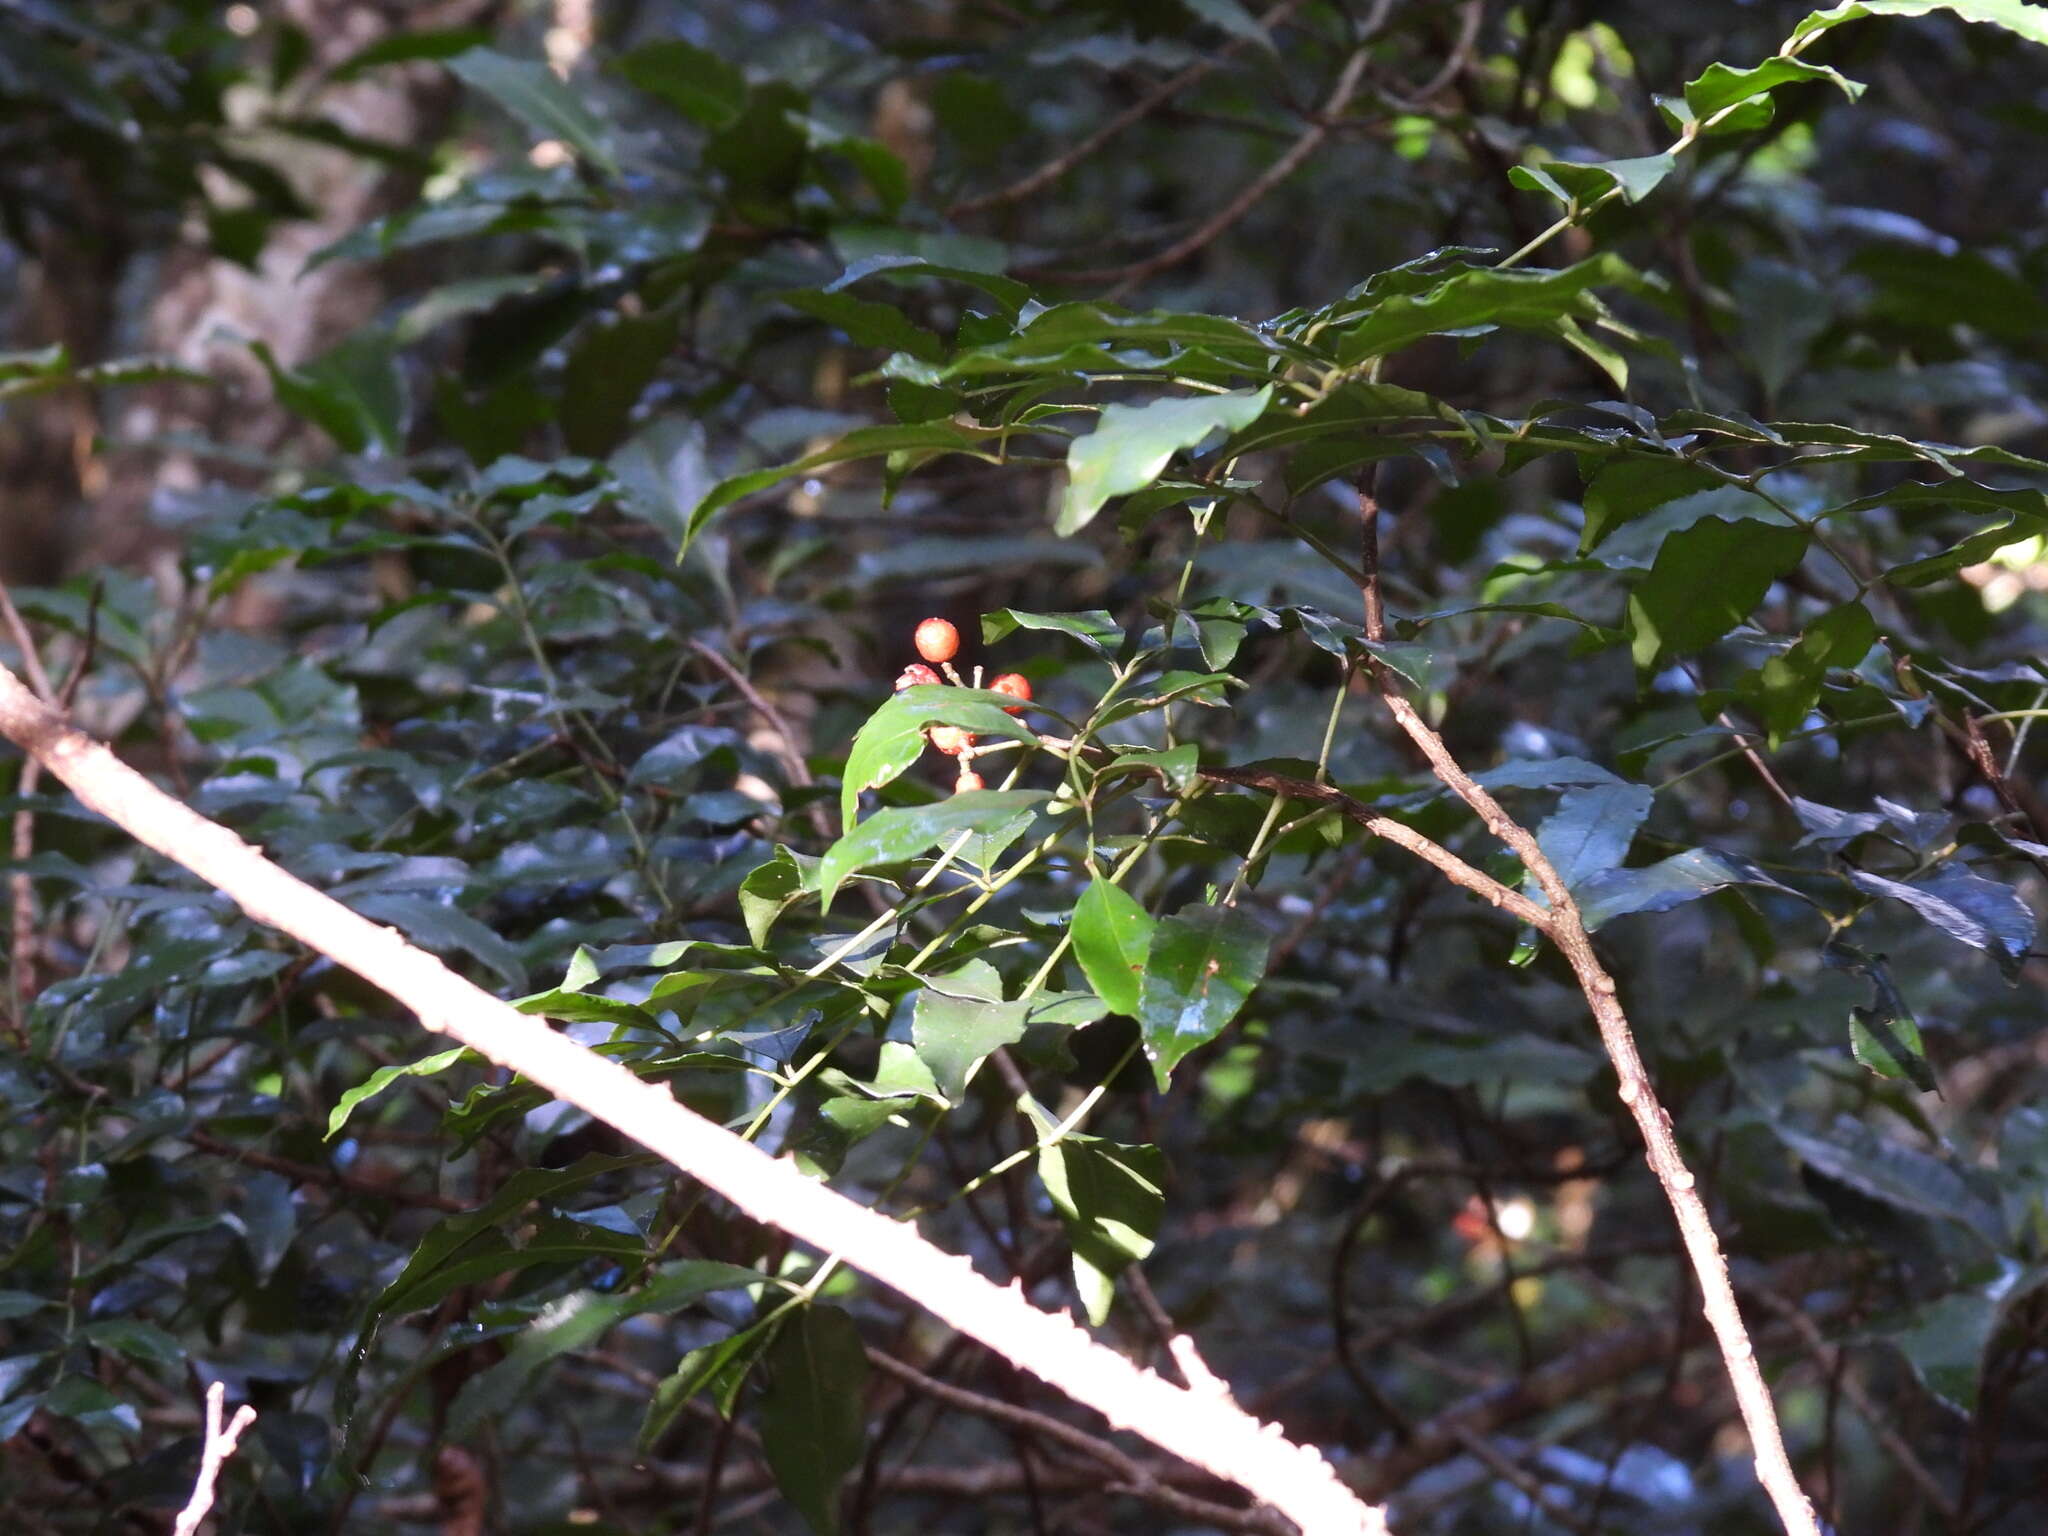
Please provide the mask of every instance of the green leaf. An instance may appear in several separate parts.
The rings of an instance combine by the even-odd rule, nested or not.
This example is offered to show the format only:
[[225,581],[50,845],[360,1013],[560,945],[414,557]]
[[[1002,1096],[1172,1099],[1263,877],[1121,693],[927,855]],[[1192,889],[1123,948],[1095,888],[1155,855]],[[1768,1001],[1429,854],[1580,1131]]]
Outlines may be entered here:
[[511,945],[485,925],[457,907],[422,896],[389,892],[366,891],[347,895],[346,903],[370,920],[391,925],[413,943],[440,953],[459,951],[467,953],[501,978],[509,989],[523,990],[527,981],[525,964]]
[[840,463],[896,455],[919,463],[945,453],[966,453],[990,463],[999,462],[999,455],[980,451],[980,444],[1003,435],[1003,429],[965,426],[956,423],[935,421],[910,424],[887,424],[856,429],[824,449],[793,462],[729,477],[716,485],[691,512],[682,548],[684,552],[713,515],[739,500],[795,476]]
[[1200,905],[1159,920],[1149,947],[1141,984],[1138,1015],[1147,1053],[1162,1093],[1168,1085],[1171,1069],[1192,1050],[1216,1037],[1237,1014],[1263,975],[1270,938],[1254,918],[1234,908]]
[[[1778,55],[1750,68],[1738,68],[1722,63],[1711,63],[1701,75],[1685,86],[1684,101],[1706,133],[1759,125],[1731,110],[1745,103],[1758,102],[1783,85],[1823,81],[1837,85],[1852,102],[1859,98],[1865,87],[1831,68]],[[1708,121],[1723,112],[1731,114],[1716,123]],[[1768,105],[1761,118],[1768,121]]]
[[839,329],[857,346],[884,348],[934,362],[944,354],[944,345],[937,335],[911,321],[900,308],[892,304],[863,299],[842,291],[808,289],[788,291],[779,296],[787,305]]
[[759,1422],[763,1450],[781,1492],[820,1536],[827,1536],[838,1529],[838,1490],[843,1480],[861,1461],[866,1444],[863,1393],[868,1367],[860,1334],[850,1315],[835,1306],[812,1305],[780,1330],[765,1359],[766,1373]]
[[1018,629],[1062,633],[1076,639],[1099,656],[1109,660],[1123,643],[1124,630],[1106,609],[1064,614],[1042,614],[1002,608],[982,617],[983,643],[993,646]]
[[835,843],[820,860],[817,876],[822,909],[827,909],[843,880],[862,869],[909,860],[930,848],[965,834],[977,833],[992,837],[1009,828],[1022,825],[1052,798],[1048,791],[978,791],[958,793],[938,803],[880,810]]
[[1797,895],[1747,858],[1707,848],[1693,848],[1646,867],[1614,870],[1590,878],[1573,895],[1589,932],[1620,916],[1644,912],[1661,912],[1736,884],[1765,887]]
[[1851,867],[1846,873],[1851,883],[1865,892],[1903,903],[1947,935],[1991,955],[2008,980],[2015,980],[2036,936],[2036,921],[2029,905],[2010,887],[1968,872],[1955,863],[1945,863],[1933,874],[1906,884]]
[[1584,498],[1585,522],[1579,546],[1580,555],[1587,555],[1615,530],[1668,503],[1723,483],[1710,471],[1685,459],[1630,457],[1609,462],[1601,468],[1587,486]]
[[1396,351],[1426,336],[1487,326],[1550,329],[1561,317],[1590,311],[1590,289],[1613,284],[1642,285],[1642,276],[1614,253],[1602,253],[1565,269],[1465,269],[1418,295],[1395,293],[1383,300],[1361,322],[1338,336],[1338,360],[1349,365]]
[[1091,1323],[1100,1326],[1110,1312],[1114,1279],[1127,1265],[1150,1255],[1163,1211],[1164,1156],[1157,1146],[1120,1144],[1087,1136],[1071,1135],[1040,1149],[1037,1172],[1065,1227],[1072,1248],[1075,1278]]
[[709,1390],[721,1413],[730,1417],[741,1389],[757,1357],[771,1343],[780,1325],[774,1318],[762,1320],[711,1345],[686,1352],[675,1371],[656,1387],[637,1437],[637,1446],[644,1454],[660,1441],[688,1401],[700,1392]]
[[1770,749],[1776,751],[1787,736],[1801,728],[1819,697],[1829,669],[1855,669],[1878,638],[1875,622],[1860,600],[1838,606],[1809,625],[1792,648],[1768,661],[1738,687],[1753,703],[1766,726]]
[[1543,192],[1578,211],[1616,192],[1625,203],[1634,203],[1650,193],[1676,168],[1676,156],[1667,152],[1649,156],[1597,162],[1544,161],[1535,167],[1514,166],[1508,172],[1510,182],[1523,189]]
[[1854,0],[1809,14],[1794,29],[1787,43],[1796,42],[1812,33],[1827,30],[1848,21],[1875,16],[1915,17],[1946,11],[1964,21],[2001,27],[2033,42],[2048,45],[2048,8],[2018,0]]
[[1664,539],[1649,574],[1629,596],[1628,614],[1632,651],[1638,668],[1647,669],[1664,658],[1695,652],[1714,642],[1748,617],[1776,579],[1797,566],[1804,555],[1809,537],[1802,529],[1744,520],[1731,522],[1713,516]]
[[928,1067],[939,1092],[951,1103],[959,1103],[972,1073],[993,1050],[1020,1041],[1025,1034],[1028,1004],[1024,1001],[1012,1002],[946,994],[935,981],[919,993],[914,1006],[912,1039],[918,1058]]
[[574,1291],[549,1304],[516,1336],[504,1358],[464,1384],[449,1414],[449,1433],[467,1437],[487,1419],[501,1415],[532,1396],[535,1379],[547,1365],[564,1355],[593,1348],[618,1324],[639,1314],[672,1312],[714,1292],[765,1283],[768,1278],[760,1272],[717,1261],[689,1260],[660,1266],[645,1284],[629,1292]]
[[1156,772],[1169,789],[1177,794],[1185,792],[1197,779],[1200,751],[1196,743],[1188,742],[1170,749],[1160,750],[1139,749],[1119,753],[1104,769],[1105,774],[1142,768]]
[[1139,1014],[1141,978],[1154,937],[1155,921],[1131,895],[1105,879],[1093,879],[1075,905],[1070,923],[1075,957],[1093,990],[1113,1012],[1135,1017]]
[[[1538,843],[1569,890],[1575,891],[1591,877],[1617,869],[1625,858],[1635,834],[1654,804],[1654,793],[1648,785],[1625,783],[1574,789],[1561,796],[1556,810],[1538,827]],[[1533,893],[1542,900],[1540,889]]]
[[330,1113],[326,1139],[332,1140],[344,1126],[355,1108],[379,1094],[392,1083],[403,1077],[435,1075],[451,1067],[464,1055],[466,1048],[459,1046],[413,1062],[379,1067],[367,1080],[343,1093]]
[[684,116],[713,129],[725,128],[741,116],[748,91],[744,75],[735,64],[678,38],[665,38],[634,48],[618,58],[613,67],[633,85],[661,99]]
[[737,897],[750,940],[757,948],[765,945],[774,923],[788,907],[798,901],[815,880],[816,858],[796,853],[779,844],[768,861],[756,867],[741,883]]
[[1105,407],[1096,431],[1071,443],[1068,456],[1069,481],[1054,526],[1059,535],[1071,535],[1087,525],[1110,498],[1142,489],[1158,477],[1177,451],[1197,446],[1214,431],[1239,431],[1263,414],[1271,397],[1271,385],[1255,390],[1182,398],[1162,398],[1138,407],[1117,403]]
[[963,728],[979,736],[995,736],[1026,743],[1036,741],[1036,734],[1004,708],[1016,701],[1009,695],[945,685],[918,684],[893,694],[861,727],[849,752],[841,793],[842,825],[850,830],[855,824],[861,792],[890,783],[919,759],[929,745],[925,732],[930,725],[945,724]]
[[1912,1014],[1883,1006],[1868,1008],[1859,1006],[1851,1008],[1850,1043],[1856,1060],[1881,1078],[1908,1080],[1922,1092],[1937,1092],[1938,1084],[1926,1058],[1920,1030]]
[[473,48],[448,60],[448,68],[471,87],[485,94],[543,138],[562,142],[585,163],[614,179],[620,171],[608,145],[605,126],[586,106],[581,97],[543,62],[513,58],[486,48]]

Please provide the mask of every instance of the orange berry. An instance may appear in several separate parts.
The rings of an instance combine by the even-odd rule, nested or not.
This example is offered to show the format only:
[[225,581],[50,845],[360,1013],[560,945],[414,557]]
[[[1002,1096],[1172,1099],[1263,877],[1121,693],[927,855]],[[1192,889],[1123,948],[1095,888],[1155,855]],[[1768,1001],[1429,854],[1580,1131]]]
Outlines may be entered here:
[[913,663],[905,667],[893,685],[896,691],[901,691],[912,686],[940,684],[942,680],[939,674],[932,668],[921,663]]
[[960,774],[956,784],[956,793],[976,791],[982,790],[985,786],[983,778],[977,773],[970,771],[965,771]]
[[959,636],[957,628],[947,620],[937,617],[928,617],[917,625],[914,641],[918,653],[925,661],[936,664],[948,662],[959,653]]
[[[991,690],[1028,702],[1033,696],[1031,684],[1021,674],[1009,673],[997,677],[988,685]],[[1015,715],[1023,713],[1021,706],[1006,706],[1006,712]]]
[[939,725],[930,728],[929,735],[932,745],[945,754],[957,756],[971,748],[975,739],[972,733],[958,727]]

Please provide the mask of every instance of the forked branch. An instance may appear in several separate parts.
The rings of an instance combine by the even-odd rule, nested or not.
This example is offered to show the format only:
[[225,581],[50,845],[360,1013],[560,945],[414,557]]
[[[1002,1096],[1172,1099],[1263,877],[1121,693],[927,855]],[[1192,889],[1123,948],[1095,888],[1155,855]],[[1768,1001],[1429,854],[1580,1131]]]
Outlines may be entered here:
[[[1648,1160],[1676,1217],[1685,1250],[1701,1290],[1703,1310],[1722,1355],[1752,1447],[1756,1470],[1789,1536],[1820,1536],[1816,1516],[1787,1456],[1780,1424],[1737,1302],[1717,1235],[1638,1050],[1614,980],[1601,963],[1569,889],[1533,834],[1507,814],[1496,799],[1460,766],[1441,737],[1402,694],[1389,671],[1368,654],[1365,673],[1395,721],[1425,757],[1439,780],[1469,806],[1488,830],[1519,857],[1547,898],[1548,910],[1539,926],[1570,963],[1618,1077],[1618,1093],[1644,1137]],[[1380,587],[1377,501],[1370,491],[1360,491],[1362,596],[1368,640],[1384,639],[1384,612]]]

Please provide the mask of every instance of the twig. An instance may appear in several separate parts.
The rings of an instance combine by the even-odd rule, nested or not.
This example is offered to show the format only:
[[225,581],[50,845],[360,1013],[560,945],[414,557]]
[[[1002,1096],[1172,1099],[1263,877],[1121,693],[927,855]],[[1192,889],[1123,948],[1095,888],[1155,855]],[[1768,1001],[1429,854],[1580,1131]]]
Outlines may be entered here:
[[1952,1529],[1957,1526],[1959,1512],[1955,1502],[1896,1429],[1891,1426],[1858,1377],[1842,1368],[1847,1359],[1847,1350],[1829,1345],[1815,1321],[1794,1302],[1767,1289],[1757,1289],[1751,1294],[1786,1323],[1825,1372],[1838,1372],[1842,1392],[1866,1423],[1877,1442]]
[[244,1432],[257,1418],[256,1410],[246,1402],[238,1407],[232,1418],[223,1426],[225,1385],[216,1380],[208,1387],[206,1395],[206,1420],[200,1465],[191,1497],[176,1519],[172,1536],[194,1536],[213,1505],[219,1473]]
[[[1347,60],[1322,108],[1286,151],[1192,232],[1152,256],[1123,267],[1045,274],[1046,280],[1075,285],[1112,284],[1105,298],[1118,299],[1144,280],[1193,256],[1225,233],[1317,151],[1356,92],[1369,57],[1362,41]],[[1375,20],[1391,6],[1383,3],[1376,8]]]
[[[1571,965],[1618,1077],[1618,1094],[1642,1133],[1649,1162],[1671,1206],[1701,1291],[1703,1310],[1719,1346],[1752,1447],[1757,1473],[1789,1536],[1819,1536],[1818,1520],[1789,1460],[1777,1415],[1738,1305],[1716,1232],[1676,1141],[1670,1116],[1658,1099],[1617,996],[1617,986],[1600,961],[1568,887],[1534,837],[1460,766],[1438,733],[1424,721],[1377,660],[1368,653],[1364,671],[1394,719],[1428,761],[1436,774],[1525,865],[1549,901],[1549,912],[1543,929]],[[1384,613],[1379,592],[1378,503],[1370,488],[1360,487],[1361,569],[1368,577],[1362,594],[1369,638],[1378,639],[1384,633]]]
[[[1024,200],[1052,185],[1083,160],[1214,71],[1246,46],[1247,39],[1233,38],[1217,50],[1169,77],[1080,141],[1025,176],[993,192],[957,201],[946,210],[949,219]],[[1258,20],[1262,31],[1270,33],[1300,7],[1304,0],[1283,0]]]
[[1359,1502],[1315,1449],[1294,1444],[1226,1401],[1176,1388],[1094,1341],[1069,1318],[1040,1311],[1021,1294],[984,1280],[968,1260],[943,1254],[911,1228],[844,1197],[680,1104],[666,1084],[650,1083],[460,978],[441,961],[292,876],[230,831],[164,793],[34,697],[12,672],[0,666],[0,733],[36,757],[86,805],[239,903],[253,919],[289,932],[412,1008],[421,1021],[604,1121],[728,1198],[741,1211],[850,1262],[1124,1428],[1243,1486],[1316,1536],[1385,1536],[1384,1514]]

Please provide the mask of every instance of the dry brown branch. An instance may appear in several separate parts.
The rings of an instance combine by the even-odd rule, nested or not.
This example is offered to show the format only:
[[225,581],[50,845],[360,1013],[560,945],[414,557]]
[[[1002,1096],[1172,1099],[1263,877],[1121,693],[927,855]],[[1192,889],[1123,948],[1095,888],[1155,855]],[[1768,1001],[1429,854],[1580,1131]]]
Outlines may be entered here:
[[244,1432],[256,1419],[256,1410],[246,1402],[238,1407],[233,1417],[223,1424],[225,1388],[223,1383],[215,1380],[206,1391],[206,1416],[200,1466],[190,1498],[177,1517],[173,1530],[175,1536],[195,1536],[213,1505],[219,1473]]
[[413,1010],[426,1027],[449,1036],[603,1120],[725,1196],[741,1210],[861,1269],[1123,1427],[1246,1488],[1315,1536],[1385,1536],[1384,1514],[1359,1502],[1314,1449],[1295,1445],[1225,1400],[1177,1388],[1096,1343],[1069,1318],[1039,1311],[1018,1292],[982,1279],[967,1260],[939,1252],[912,1229],[847,1199],[679,1104],[665,1085],[650,1083],[493,997],[400,937],[296,879],[230,831],[166,794],[35,698],[12,672],[0,667],[0,732],[39,760],[86,805],[236,901],[255,920],[283,930],[370,981]]
[[[1756,1471],[1789,1536],[1820,1536],[1817,1518],[1786,1453],[1781,1428],[1736,1299],[1716,1232],[1642,1060],[1613,978],[1603,967],[1568,887],[1532,835],[1457,763],[1440,734],[1428,725],[1400,691],[1390,672],[1368,654],[1365,673],[1388,710],[1437,775],[1525,865],[1549,901],[1547,921],[1540,925],[1573,969],[1618,1079],[1618,1096],[1631,1113],[1644,1140],[1649,1161],[1675,1217],[1752,1446]],[[1368,638],[1377,642],[1385,634],[1378,557],[1378,504],[1368,490],[1360,489],[1362,594]]]

